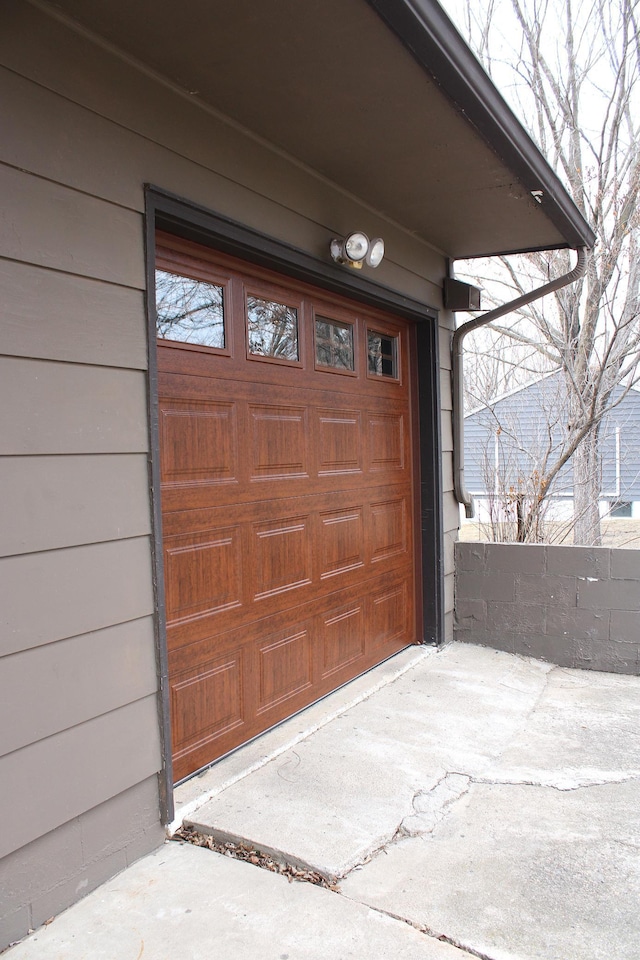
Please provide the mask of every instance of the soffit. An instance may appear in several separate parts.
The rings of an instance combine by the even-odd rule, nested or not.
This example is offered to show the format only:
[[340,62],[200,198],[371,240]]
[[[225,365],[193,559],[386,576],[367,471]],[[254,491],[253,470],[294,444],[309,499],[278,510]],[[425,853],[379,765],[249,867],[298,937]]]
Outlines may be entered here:
[[[454,105],[445,67],[434,80],[424,65],[425,54],[409,50],[406,40],[365,0],[180,0],[57,0],[56,7],[140,62],[172,81],[395,221],[448,256],[457,258],[502,252],[576,245],[576,231],[566,226],[548,189],[549,205],[539,205],[530,192],[541,187],[539,172],[505,159],[500,138],[470,119],[460,96]],[[435,10],[432,0],[414,0],[414,6]],[[410,8],[411,2],[395,0],[395,10]]]

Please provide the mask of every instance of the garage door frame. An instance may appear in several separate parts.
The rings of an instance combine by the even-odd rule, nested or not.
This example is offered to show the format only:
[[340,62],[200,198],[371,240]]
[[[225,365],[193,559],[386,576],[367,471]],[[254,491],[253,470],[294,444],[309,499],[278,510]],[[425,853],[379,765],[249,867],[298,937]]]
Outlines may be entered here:
[[160,790],[163,822],[169,823],[174,817],[164,573],[162,550],[162,525],[160,495],[160,471],[155,301],[155,232],[160,229],[325,289],[414,321],[426,321],[415,325],[417,385],[413,385],[419,420],[420,517],[421,595],[423,642],[439,644],[443,643],[443,537],[441,471],[441,447],[437,311],[421,302],[407,297],[347,271],[339,271],[331,264],[156,187],[148,184],[145,189],[145,245],[148,333],[148,401],[151,456],[150,467],[155,604],[157,613],[155,627],[160,696],[159,704],[162,745],[162,772],[160,776]]

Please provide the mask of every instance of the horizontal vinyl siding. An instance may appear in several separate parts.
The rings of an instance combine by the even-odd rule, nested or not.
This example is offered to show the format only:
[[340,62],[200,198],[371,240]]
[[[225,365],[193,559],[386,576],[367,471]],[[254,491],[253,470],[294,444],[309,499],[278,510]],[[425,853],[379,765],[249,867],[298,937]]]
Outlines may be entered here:
[[154,610],[150,554],[148,538],[135,538],[0,559],[0,623],[2,631],[0,654],[5,655],[85,633],[152,614]]
[[0,250],[3,257],[79,275],[143,289],[145,272],[142,239],[143,225],[141,215],[6,165],[0,165],[0,194],[3,198],[3,215],[0,219]]
[[[505,486],[525,486],[534,469],[539,469],[544,456],[551,462],[558,456],[567,437],[567,425],[570,418],[568,403],[560,374],[553,374],[496,401],[491,405],[468,415],[465,420],[466,477],[471,491],[482,494],[493,490],[496,453],[497,446],[501,483]],[[625,397],[623,388],[617,387],[612,394],[611,411],[603,418],[600,430],[601,496],[615,499],[617,481],[616,466],[619,468],[620,500],[632,501],[640,498],[640,392],[631,389]],[[572,497],[573,465],[571,459],[560,472],[552,487],[552,495]],[[620,460],[616,465],[616,426],[620,431]],[[548,450],[550,428],[552,432],[552,451]]]
[[148,432],[146,420],[146,381],[143,371],[5,357],[0,359],[0,455],[25,455],[144,452],[148,449]]
[[[92,125],[70,116],[69,103],[2,69],[0,187],[4,198],[0,229],[0,483],[1,487],[0,634],[0,779],[11,786],[0,800],[2,822],[12,825],[1,841],[0,886],[6,878],[10,892],[4,900],[13,935],[23,935],[25,910],[33,927],[161,841],[157,774],[161,767],[158,716],[148,476],[147,352],[142,184],[136,183],[137,205],[129,205],[100,182],[127,183],[128,158],[111,125],[96,117]],[[131,809],[127,834],[119,838],[122,797]],[[67,173],[80,165],[86,170],[83,184],[70,182]],[[64,850],[54,868],[47,865],[47,850]],[[17,40],[5,27],[1,37],[11,45]],[[102,850],[95,825],[102,818]],[[26,877],[22,892],[16,878]]]
[[156,696],[152,695],[59,733],[0,758],[0,782],[12,786],[0,794],[0,822],[11,827],[0,834],[0,857],[4,856],[147,778],[160,768],[160,751]]
[[37,456],[0,456],[0,528],[2,532],[0,543],[0,557],[146,535],[151,533],[147,487],[148,463],[145,453],[124,453],[119,455],[89,454]]
[[2,291],[2,339],[0,352],[7,355],[47,359],[146,370],[147,354],[143,292],[84,277],[80,277],[10,260],[0,260],[0,287]]
[[156,685],[152,618],[149,616],[4,657],[2,661],[4,693],[0,701],[0,756],[72,727],[154,693]]

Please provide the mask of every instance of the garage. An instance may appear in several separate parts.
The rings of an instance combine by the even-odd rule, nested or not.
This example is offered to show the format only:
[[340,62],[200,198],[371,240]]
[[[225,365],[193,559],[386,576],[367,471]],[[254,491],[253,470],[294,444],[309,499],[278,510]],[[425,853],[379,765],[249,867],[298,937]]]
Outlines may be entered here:
[[184,778],[416,640],[416,521],[415,404],[411,389],[412,323],[183,239],[160,232],[156,240],[156,281],[162,534],[174,780]]

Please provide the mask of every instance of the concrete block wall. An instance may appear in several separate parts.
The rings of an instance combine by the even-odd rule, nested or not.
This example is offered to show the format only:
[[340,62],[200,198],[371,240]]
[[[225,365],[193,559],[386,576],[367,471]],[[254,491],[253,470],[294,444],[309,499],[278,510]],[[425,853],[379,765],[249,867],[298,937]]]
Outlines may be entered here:
[[563,666],[626,674],[640,675],[640,551],[617,549],[546,545],[457,542],[455,550],[455,639],[541,659]]

